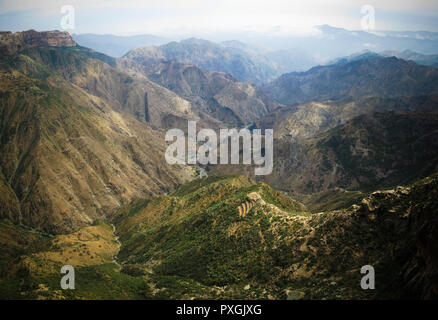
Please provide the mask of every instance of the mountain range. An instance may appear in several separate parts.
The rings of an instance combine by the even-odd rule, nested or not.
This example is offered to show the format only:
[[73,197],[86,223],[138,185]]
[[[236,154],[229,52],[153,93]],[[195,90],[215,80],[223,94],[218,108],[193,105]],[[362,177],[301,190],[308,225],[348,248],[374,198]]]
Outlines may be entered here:
[[[129,76],[100,60],[88,57],[88,51],[78,47],[56,47],[25,42],[23,48],[15,54],[2,56],[1,63],[1,105],[2,187],[8,194],[7,210],[2,212],[2,216],[7,216],[13,220],[49,232],[66,232],[88,223],[136,197],[155,194],[191,178],[194,174],[190,168],[169,166],[161,161],[159,150],[165,151],[164,134],[152,129],[150,125],[163,123],[162,112],[180,114],[188,112],[189,102],[150,81],[134,81]],[[147,103],[143,102],[147,90]]]
[[153,35],[118,36],[109,34],[102,35],[98,34],[91,34],[73,34],[72,36],[74,40],[82,46],[88,47],[112,57],[116,57],[117,58],[122,56],[132,49],[137,48],[142,46],[161,45],[170,41],[166,38]]
[[437,54],[427,55],[422,54],[409,50],[405,50],[401,52],[395,51],[385,51],[380,54],[382,55],[389,56],[393,56],[406,60],[411,60],[417,63],[418,64],[430,66],[438,67],[438,56]]
[[362,51],[352,54],[348,56],[335,59],[326,64],[329,65],[341,62],[346,62],[368,58],[373,56],[376,57],[380,56],[385,57],[396,57],[400,59],[413,61],[418,64],[423,65],[437,67],[438,60],[438,56],[434,54],[430,55],[421,54],[410,50],[405,50],[401,52],[394,50],[389,50],[377,53],[367,49]]
[[380,97],[391,98],[401,96],[437,95],[438,89],[438,69],[430,67],[419,65],[412,61],[408,61],[394,57],[382,57],[368,52],[365,57],[348,60],[342,59],[337,63],[326,66],[315,67],[305,72],[296,72],[284,74],[272,82],[267,84],[263,88],[266,93],[280,103],[288,105],[310,101],[319,101],[349,97],[355,98],[368,97]]
[[[242,50],[247,50],[268,56],[268,60],[281,67],[282,65],[294,67],[289,70],[281,70],[282,73],[294,71],[302,71],[316,65],[326,63],[331,60],[365,50],[380,52],[389,50],[401,52],[407,50],[411,50],[422,55],[432,55],[437,53],[438,43],[438,33],[423,31],[348,30],[327,25],[319,25],[312,28],[308,33],[292,33],[279,27],[263,32],[221,33],[208,34],[206,39],[204,34],[201,38],[226,47],[232,47]],[[159,46],[181,37],[169,36],[176,39],[168,39],[157,36],[147,35],[127,36],[123,37],[111,35],[79,34],[73,36],[79,44],[107,54],[114,57],[119,57],[131,50],[143,46]],[[113,50],[113,48],[124,48],[121,50]],[[143,38],[143,41],[135,41]]]
[[[234,41],[215,43],[198,39],[132,49],[121,57],[113,57],[78,44],[68,32],[0,32],[0,274],[0,298],[5,299],[434,299],[438,297],[437,219],[438,163],[438,70],[432,66],[420,65],[408,58],[365,52],[300,72],[281,74],[291,63],[288,54],[273,48],[268,52]],[[188,120],[195,120],[204,128],[274,129],[274,164],[272,174],[255,178],[253,165],[170,165],[164,160],[166,131],[171,128],[186,128]],[[75,290],[60,290],[59,283],[61,265],[74,265],[78,282]],[[362,290],[360,268],[365,265],[374,265],[377,277],[377,290]],[[400,44],[413,43],[412,50],[425,52],[437,41],[432,34],[424,34],[422,41],[400,38]],[[350,38],[353,33],[321,26],[320,31]],[[360,33],[361,39],[386,36]],[[391,41],[399,36],[387,34]]]
[[145,63],[153,63],[157,61],[174,61],[187,64],[192,64],[207,70],[223,72],[227,73],[235,77],[241,81],[250,81],[256,84],[262,83],[270,79],[273,79],[280,74],[275,68],[275,65],[269,62],[267,58],[255,51],[251,51],[244,45],[217,44],[206,40],[192,38],[178,42],[171,42],[165,45],[144,47],[134,49],[128,52],[124,57]]
[[[171,61],[153,62],[142,56],[138,55],[132,58],[129,54],[121,60],[120,64],[127,70],[131,71],[133,70],[162,86],[176,93],[191,102],[201,118],[205,120],[212,117],[220,123],[229,125],[231,127],[239,127],[250,124],[262,116],[267,114],[278,106],[258,88],[254,85],[248,82],[241,82],[226,73],[221,72],[209,71],[190,64],[184,64]],[[212,124],[213,128],[219,125]]]
[[[167,195],[149,200],[138,200],[117,212],[113,218],[118,237],[113,234],[113,228],[106,222],[98,221],[73,233],[51,237],[5,221],[0,221],[2,248],[1,255],[2,259],[1,298],[51,299],[204,299],[208,298],[223,299],[378,299],[435,298],[438,288],[433,280],[437,275],[435,241],[438,235],[436,215],[429,214],[437,209],[437,178],[435,174],[410,186],[375,192],[348,209],[310,214],[298,203],[262,183],[256,183],[242,176],[213,177],[194,181]],[[59,290],[59,269],[65,262],[75,265],[78,284],[75,290]],[[358,284],[361,266],[371,263],[375,268],[379,285],[375,290],[362,290]],[[118,255],[117,238],[122,244]],[[111,260],[117,254],[117,261]]]

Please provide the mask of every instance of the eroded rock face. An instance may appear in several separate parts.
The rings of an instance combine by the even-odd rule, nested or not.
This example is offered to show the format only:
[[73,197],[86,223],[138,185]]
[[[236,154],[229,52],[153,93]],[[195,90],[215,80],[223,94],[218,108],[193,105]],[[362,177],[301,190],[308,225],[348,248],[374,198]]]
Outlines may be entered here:
[[[170,91],[146,79],[142,80],[131,79],[128,75],[113,68],[101,60],[88,57],[89,51],[80,47],[54,47],[49,45],[70,44],[66,39],[57,41],[48,34],[34,37],[29,32],[26,42],[43,45],[33,46],[23,43],[21,34],[1,33],[0,46],[9,41],[15,45],[16,54],[0,55],[0,138],[1,142],[0,163],[0,216],[25,225],[54,234],[70,232],[91,223],[96,219],[106,216],[123,204],[130,202],[133,198],[146,197],[163,192],[179,184],[179,177],[191,177],[193,172],[185,171],[188,167],[178,166],[184,170],[181,175],[172,173],[177,166],[168,166],[164,158],[166,147],[164,136],[160,131],[152,129],[151,125],[160,125],[161,118],[165,115],[184,116],[190,104]],[[148,105],[148,124],[144,119],[145,102],[146,96]]]
[[264,95],[262,91],[249,82],[241,82],[229,75],[221,72],[209,71],[190,64],[185,64],[172,61],[163,61],[149,58],[146,54],[142,55],[134,52],[119,60],[120,67],[129,72],[136,71],[162,86],[176,93],[196,106],[201,118],[209,119],[213,122],[210,126],[219,128],[223,124],[228,127],[242,127],[250,124],[263,116],[268,114],[277,107],[276,103]]
[[8,31],[0,31],[0,54],[12,54],[22,49],[27,46],[44,46],[63,47],[67,47],[76,46],[76,43],[68,32],[55,30],[51,31],[38,32],[34,30],[30,30],[26,31],[13,33]]
[[32,30],[19,33],[19,35],[25,43],[29,45],[40,46],[45,46],[43,45],[59,47],[64,46],[68,47],[71,46],[76,46],[76,43],[68,32],[64,31],[58,31],[58,30],[42,32],[37,32],[34,30]]

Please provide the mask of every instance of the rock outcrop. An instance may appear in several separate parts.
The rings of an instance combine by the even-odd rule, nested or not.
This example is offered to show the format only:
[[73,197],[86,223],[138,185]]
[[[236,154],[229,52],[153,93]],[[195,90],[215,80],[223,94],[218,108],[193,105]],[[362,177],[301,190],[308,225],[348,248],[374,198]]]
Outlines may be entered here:
[[30,30],[26,31],[13,33],[8,31],[0,31],[0,54],[13,54],[27,46],[41,46],[64,47],[69,47],[76,46],[76,43],[68,32],[55,30],[51,31],[38,32],[34,30]]

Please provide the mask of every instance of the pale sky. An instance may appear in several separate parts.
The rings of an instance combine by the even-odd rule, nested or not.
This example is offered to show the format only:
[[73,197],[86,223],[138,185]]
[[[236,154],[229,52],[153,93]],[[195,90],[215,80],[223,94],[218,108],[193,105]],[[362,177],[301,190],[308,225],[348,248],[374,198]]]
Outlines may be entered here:
[[398,0],[380,1],[336,0],[332,1],[314,0],[293,1],[289,0],[147,0],[141,1],[123,0],[0,0],[0,30],[20,31],[29,29],[44,30],[60,29],[62,15],[60,11],[63,5],[72,5],[75,10],[75,29],[67,31],[74,33],[91,33],[128,35],[132,34],[181,35],[199,35],[203,33],[226,32],[268,32],[274,30],[286,33],[304,33],[311,32],[313,26],[327,24],[352,30],[360,30],[362,15],[360,11],[363,5],[372,5],[375,9],[375,30],[417,31],[421,30],[438,32],[438,0],[429,1],[423,0]]

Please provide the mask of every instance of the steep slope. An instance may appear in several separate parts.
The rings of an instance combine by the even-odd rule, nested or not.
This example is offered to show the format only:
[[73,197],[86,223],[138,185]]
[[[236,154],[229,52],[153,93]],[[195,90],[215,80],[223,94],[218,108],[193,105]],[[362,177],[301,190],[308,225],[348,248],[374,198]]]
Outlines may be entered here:
[[[327,63],[326,65],[332,65],[334,64],[345,63],[360,60],[372,58],[377,58],[382,56],[380,55],[367,49],[356,53],[354,53],[348,56],[344,57],[337,58]],[[389,55],[390,58],[394,55]],[[397,57],[400,58],[402,57]]]
[[429,66],[438,67],[438,54],[427,55],[416,52],[409,50],[405,50],[400,52],[398,51],[384,51],[380,53],[381,55],[386,56],[394,56],[401,59],[407,60],[411,60],[417,63],[418,64]]
[[50,73],[54,73],[71,83],[98,97],[107,101],[115,110],[130,113],[143,122],[147,122],[156,127],[167,127],[166,119],[171,115],[177,118],[198,118],[192,113],[190,103],[172,92],[160,86],[144,77],[140,78],[133,78],[128,74],[112,67],[100,59],[90,58],[90,54],[81,47],[61,48],[30,47],[22,51],[19,55],[7,56],[4,60],[4,69],[10,72],[18,69],[31,77],[47,77]]
[[164,161],[165,144],[163,134],[152,130],[131,116],[114,111],[103,101],[57,78],[50,78],[43,82],[21,76],[2,75],[1,164],[5,178],[19,200],[21,216],[15,216],[15,221],[54,232],[65,231],[109,213],[123,203],[135,197],[154,194],[190,178],[190,172],[181,167],[169,166]]
[[[438,122],[437,113],[419,113],[386,112],[358,116],[334,128],[307,139],[301,140],[286,135],[282,138],[274,139],[274,161],[272,174],[258,178],[277,188],[294,195],[309,194],[339,188],[350,190],[371,191],[377,188],[391,187],[395,185],[411,183],[438,170],[438,155],[436,149],[438,129]],[[244,174],[253,178],[254,168],[249,165],[217,165],[208,167],[210,174]]]
[[[76,52],[82,48],[27,46],[16,54],[1,56],[0,119],[0,142],[1,146],[0,165],[2,173],[0,186],[7,196],[2,202],[2,216],[6,216],[17,222],[54,233],[70,231],[109,214],[121,205],[136,197],[151,196],[190,179],[193,173],[191,169],[178,166],[168,166],[164,159],[165,144],[163,133],[154,130],[130,108],[129,101],[123,94],[137,87],[144,89],[144,83],[123,85],[127,76],[101,61]],[[166,100],[157,94],[155,103],[150,106],[158,112],[165,112]],[[167,90],[151,82],[149,88],[155,88],[156,92],[167,94]],[[172,93],[169,97],[186,105],[190,104]],[[175,108],[171,101],[167,101],[169,108]]]
[[7,31],[0,31],[0,55],[6,55],[13,54],[27,47],[32,46],[55,47],[72,47],[77,46],[75,42],[71,37],[68,32],[52,31],[38,32],[34,30],[27,30],[29,31],[19,32],[14,33]]
[[201,118],[207,119],[212,118],[212,120],[232,127],[250,124],[262,116],[266,115],[275,108],[276,104],[253,85],[247,82],[239,82],[231,76],[225,73],[209,71],[199,68],[193,65],[183,64],[175,62],[168,62],[160,61],[148,62],[137,56],[133,59],[126,57],[120,61],[121,65],[128,70],[135,70],[140,72],[156,83],[169,89],[191,102],[194,108]]
[[[238,176],[218,177],[196,180],[167,195],[148,200],[138,200],[121,209],[115,217],[116,229],[122,244],[116,263],[112,258],[117,252],[111,227],[102,221],[69,234],[50,237],[12,224],[4,220],[0,221],[2,255],[0,297],[51,299],[68,299],[91,298],[97,299],[132,298],[191,299],[195,298],[246,299],[437,299],[438,288],[435,280],[438,274],[437,238],[438,178],[436,174],[409,186],[383,191],[375,191],[348,209],[312,214],[303,211],[303,206],[263,183],[255,183],[247,178]],[[67,261],[76,265],[76,290],[59,290],[59,268]],[[363,275],[360,271],[365,264],[375,268],[376,290],[362,290],[359,284]]]
[[[277,144],[277,166],[274,161],[274,169],[279,167],[285,170],[276,178],[284,181],[283,187],[287,185],[291,188],[306,193],[325,190],[335,187],[341,187],[353,190],[369,190],[401,184],[411,183],[420,177],[425,177],[438,169],[438,155],[435,151],[438,131],[438,119],[437,114],[429,114],[395,113],[391,112],[359,116],[346,123],[316,137],[300,147],[302,152],[297,151],[292,145],[286,142]],[[282,180],[281,176],[290,177]],[[274,183],[274,179],[266,178]]]
[[294,139],[304,139],[312,137],[336,126],[342,124],[355,117],[364,114],[371,114],[377,112],[397,111],[408,112],[438,112],[438,96],[417,96],[415,97],[381,98],[382,97],[360,98],[348,98],[318,102],[308,102],[285,107],[281,107],[256,121],[254,127],[262,129],[273,128],[275,137],[280,138],[288,135]]
[[264,87],[264,91],[271,97],[283,104],[287,105],[309,101],[319,101],[349,97],[357,98],[362,97],[379,97],[390,98],[402,96],[410,96],[433,95],[438,93],[438,69],[419,65],[411,61],[407,61],[393,57],[386,58],[378,56],[337,63],[332,65],[315,67],[306,72],[285,74]]
[[[300,206],[278,192],[263,184],[255,184],[242,177],[222,177],[195,181],[167,197],[162,197],[146,203],[136,203],[130,208],[128,217],[117,224],[122,242],[120,257],[125,270],[133,270],[150,277],[150,272],[165,277],[173,276],[173,285],[161,286],[158,296],[175,298],[188,297],[181,287],[190,279],[211,288],[209,292],[204,289],[190,295],[203,297],[264,298],[335,298],[339,299],[364,298],[433,298],[438,296],[438,288],[433,279],[438,275],[437,252],[434,248],[438,236],[435,212],[437,208],[438,177],[434,175],[406,188],[375,192],[347,210],[320,213],[311,215],[301,212]],[[376,290],[367,291],[360,288],[360,268],[368,263],[376,269]],[[240,204],[253,203],[244,216],[238,208]]]
[[218,44],[205,40],[191,38],[178,42],[171,42],[167,44],[155,47],[150,46],[133,49],[124,56],[140,63],[150,63],[157,60],[174,61],[186,64],[192,64],[207,70],[223,72],[231,75],[235,78],[241,81],[249,81],[258,85],[274,79],[282,72],[275,70],[278,68],[267,57],[255,50],[251,50],[242,44],[238,46],[229,42],[222,44]]
[[410,60],[420,65],[438,67],[438,54],[427,55],[416,52],[409,50],[400,51],[392,50],[388,50],[377,53],[367,49],[345,57],[335,59],[327,64],[329,65],[341,62],[347,62],[365,58],[382,56],[383,57],[396,57],[400,59],[406,60]]
[[[257,184],[245,177],[232,176],[209,178],[195,181],[178,189],[169,195],[154,199],[149,202],[137,202],[121,211],[116,227],[122,244],[119,258],[127,272],[133,269],[146,275],[150,272],[164,277],[179,276],[174,280],[176,287],[183,281],[193,281],[209,288],[207,292],[203,290],[190,294],[199,295],[231,296],[240,297],[246,296],[241,287],[242,283],[256,282],[267,283],[275,271],[275,252],[270,251],[275,244],[274,231],[270,227],[272,219],[284,220],[294,216],[303,218],[307,214],[301,205],[264,184]],[[161,295],[176,298],[172,287]],[[248,292],[248,297],[254,293]]]

